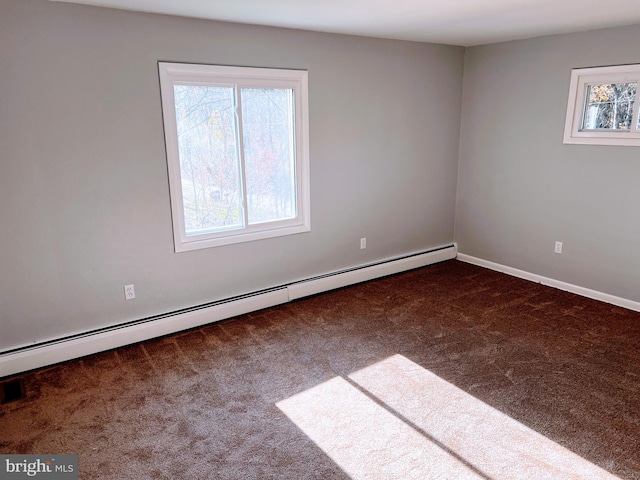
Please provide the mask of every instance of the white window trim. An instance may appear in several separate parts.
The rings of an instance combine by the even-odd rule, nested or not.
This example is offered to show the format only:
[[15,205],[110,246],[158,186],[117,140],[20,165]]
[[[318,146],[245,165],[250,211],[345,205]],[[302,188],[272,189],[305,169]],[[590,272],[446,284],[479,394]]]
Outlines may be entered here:
[[[300,70],[292,70],[158,62],[169,180],[171,210],[172,214],[175,252],[181,252],[301,233],[310,231],[310,189],[309,156],[308,79],[308,72]],[[200,82],[204,84],[233,85],[240,87],[261,87],[290,88],[294,91],[296,186],[297,217],[289,220],[250,226],[240,229],[187,236],[185,227],[177,130],[175,114],[174,84],[196,84]]]
[[[576,69],[572,70],[563,141],[566,144],[617,145],[640,146],[640,132],[637,128],[640,99],[640,64]],[[631,130],[627,131],[581,130],[583,120],[586,103],[586,90],[589,85],[603,83],[628,83],[637,82],[639,87],[636,96],[633,113],[632,126]]]

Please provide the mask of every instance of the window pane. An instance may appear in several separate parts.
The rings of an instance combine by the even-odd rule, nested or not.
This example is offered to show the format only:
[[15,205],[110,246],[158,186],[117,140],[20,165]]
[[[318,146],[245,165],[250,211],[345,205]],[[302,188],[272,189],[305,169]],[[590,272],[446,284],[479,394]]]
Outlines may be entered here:
[[608,83],[606,84],[596,84],[587,86],[587,92],[585,110],[582,129],[589,130],[604,129],[630,131],[632,121],[633,109],[636,93],[637,83]]
[[243,219],[241,207],[241,194],[235,113],[234,88],[191,85],[174,85],[179,154],[186,235],[193,235],[211,231],[242,227]]
[[241,92],[243,137],[249,224],[294,218],[296,213],[295,170],[293,91],[289,89],[243,88]]

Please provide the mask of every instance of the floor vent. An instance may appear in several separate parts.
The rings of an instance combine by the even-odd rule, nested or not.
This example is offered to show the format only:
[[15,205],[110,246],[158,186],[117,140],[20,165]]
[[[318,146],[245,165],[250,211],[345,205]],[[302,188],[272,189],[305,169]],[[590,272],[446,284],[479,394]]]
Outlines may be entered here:
[[16,379],[17,380],[12,380],[1,383],[0,394],[0,404],[3,404],[19,400],[25,398],[25,389],[22,380]]

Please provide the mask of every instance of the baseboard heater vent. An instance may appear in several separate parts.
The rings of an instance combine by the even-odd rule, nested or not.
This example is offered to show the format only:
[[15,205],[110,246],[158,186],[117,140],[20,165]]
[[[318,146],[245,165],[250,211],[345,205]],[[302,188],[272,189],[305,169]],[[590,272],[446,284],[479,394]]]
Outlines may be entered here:
[[267,308],[312,295],[455,258],[458,250],[454,244],[401,257],[334,272],[287,284],[213,302],[77,334],[18,348],[0,353],[0,378],[65,361],[189,329]]

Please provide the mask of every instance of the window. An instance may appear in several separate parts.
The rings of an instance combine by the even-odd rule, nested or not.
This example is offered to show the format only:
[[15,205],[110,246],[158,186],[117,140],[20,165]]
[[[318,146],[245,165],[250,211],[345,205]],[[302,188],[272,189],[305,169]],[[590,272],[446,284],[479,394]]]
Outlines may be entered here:
[[168,167],[175,250],[178,252],[310,231],[309,191],[307,71],[166,63],[160,62],[159,67]]
[[640,76],[640,64],[620,66],[577,69],[572,71],[564,137],[564,143],[575,144],[623,145],[640,145],[640,121],[638,117],[638,104],[636,98]]

